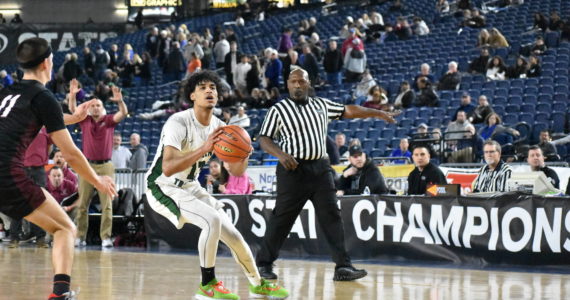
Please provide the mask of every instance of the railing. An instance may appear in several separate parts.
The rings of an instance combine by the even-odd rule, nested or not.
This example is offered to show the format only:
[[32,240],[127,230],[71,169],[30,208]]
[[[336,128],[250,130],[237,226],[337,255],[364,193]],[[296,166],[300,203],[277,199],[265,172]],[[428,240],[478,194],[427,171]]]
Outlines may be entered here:
[[129,188],[133,190],[137,198],[140,199],[145,192],[146,186],[146,182],[145,175],[148,169],[142,169],[132,170],[128,168],[123,168],[115,170],[115,181],[117,190],[124,188]]

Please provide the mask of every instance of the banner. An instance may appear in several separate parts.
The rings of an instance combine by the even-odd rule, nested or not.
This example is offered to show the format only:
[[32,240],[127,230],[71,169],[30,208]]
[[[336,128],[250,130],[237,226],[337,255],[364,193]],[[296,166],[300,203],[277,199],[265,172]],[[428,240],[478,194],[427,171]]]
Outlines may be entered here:
[[[352,196],[340,198],[339,203],[345,228],[346,245],[350,255],[355,259],[424,260],[476,265],[499,264],[542,265],[560,266],[566,268],[570,266],[570,202],[564,197],[549,198],[515,193],[503,193],[488,198],[466,197]],[[275,199],[267,196],[219,196],[218,200],[225,204],[224,209],[255,253],[259,249],[272,210],[275,205]],[[301,214],[297,219],[281,251],[281,255],[291,257],[330,256],[329,249],[318,223],[313,205],[308,201]],[[145,224],[149,248],[173,248],[196,249],[199,232],[198,227],[187,224],[179,231],[167,220],[150,209],[145,202]],[[221,246],[221,252],[229,253],[228,249]]]
[[66,51],[75,47],[83,47],[88,45],[93,42],[101,42],[108,38],[116,37],[124,32],[124,24],[107,24],[103,23],[91,24],[25,24],[0,24],[0,65],[11,64],[16,63],[15,55],[17,46],[23,40],[33,37],[40,37],[46,39],[51,44],[53,51]]
[[[408,187],[407,178],[410,172],[414,169],[414,165],[409,164],[405,165],[386,165],[378,167],[385,179],[387,185],[389,189],[394,190],[399,194],[404,194]],[[471,192],[471,185],[476,177],[480,167],[468,168],[455,168],[439,167],[446,176],[448,183],[461,184],[462,194],[465,195]],[[256,190],[263,190],[269,192],[273,191],[273,184],[276,180],[275,166],[252,166],[248,168],[247,173],[254,183]],[[570,176],[570,168],[564,167],[551,167],[557,174],[560,180],[560,188],[564,193]],[[512,165],[513,173],[531,172],[528,165]],[[346,166],[344,165],[337,165],[332,167],[339,175]]]

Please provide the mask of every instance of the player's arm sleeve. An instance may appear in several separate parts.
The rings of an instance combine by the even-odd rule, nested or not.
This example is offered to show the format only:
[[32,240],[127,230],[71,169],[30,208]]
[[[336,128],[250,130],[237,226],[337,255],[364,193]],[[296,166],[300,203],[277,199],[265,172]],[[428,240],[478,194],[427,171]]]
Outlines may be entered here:
[[182,150],[182,144],[184,139],[187,135],[186,133],[187,129],[183,122],[183,120],[179,118],[173,117],[168,120],[165,124],[162,132],[162,136],[163,146],[170,146],[175,148],[180,151]]
[[262,124],[259,134],[259,136],[265,136],[269,137],[273,139],[278,135],[281,125],[281,119],[278,112],[275,106],[268,110],[268,112]]
[[40,120],[40,121],[46,128],[47,133],[51,133],[59,130],[66,129],[65,124],[63,118],[63,114],[61,106],[53,96],[47,91],[45,91],[40,93],[32,99],[31,104],[31,108],[33,112]]
[[330,120],[334,120],[339,119],[341,118],[345,111],[345,107],[343,104],[337,103],[327,99],[322,99],[321,97],[321,99],[324,103],[326,108],[328,117]]

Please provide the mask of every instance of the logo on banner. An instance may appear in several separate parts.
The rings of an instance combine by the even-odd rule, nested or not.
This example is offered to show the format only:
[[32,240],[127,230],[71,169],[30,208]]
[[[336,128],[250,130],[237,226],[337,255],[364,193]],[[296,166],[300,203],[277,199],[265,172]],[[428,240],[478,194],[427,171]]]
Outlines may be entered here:
[[0,33],[0,54],[7,48],[8,44],[8,39],[5,35]]
[[217,200],[225,204],[223,208],[226,213],[232,222],[233,226],[237,225],[237,223],[239,219],[239,210],[236,204],[233,200],[229,199],[225,198],[227,199],[219,199]]

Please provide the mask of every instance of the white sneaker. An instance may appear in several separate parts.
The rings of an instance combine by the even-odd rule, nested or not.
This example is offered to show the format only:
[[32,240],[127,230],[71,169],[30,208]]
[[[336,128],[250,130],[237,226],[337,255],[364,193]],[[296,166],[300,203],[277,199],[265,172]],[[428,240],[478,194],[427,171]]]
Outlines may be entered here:
[[79,239],[81,238],[77,238],[75,241],[75,247],[85,247],[86,245],[86,241],[84,240]]
[[107,248],[113,247],[113,243],[111,239],[104,239],[102,242],[102,247]]

